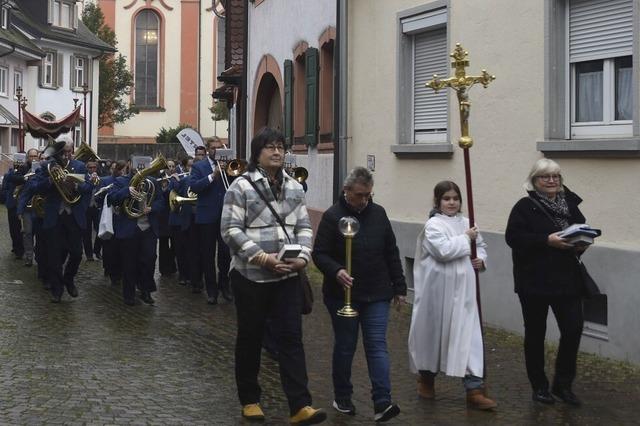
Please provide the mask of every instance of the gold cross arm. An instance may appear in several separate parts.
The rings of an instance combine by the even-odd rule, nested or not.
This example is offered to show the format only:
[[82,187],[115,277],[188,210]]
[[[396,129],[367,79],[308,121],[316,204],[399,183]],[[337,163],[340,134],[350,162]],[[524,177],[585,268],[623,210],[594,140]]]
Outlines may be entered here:
[[470,76],[466,75],[466,69],[469,65],[468,57],[468,52],[463,49],[458,42],[456,48],[450,55],[453,59],[451,64],[455,71],[455,76],[444,79],[440,79],[436,73],[431,80],[424,85],[430,88],[437,92],[446,87],[450,87],[457,91],[464,91],[477,83],[482,84],[484,88],[487,88],[489,83],[495,79],[495,76],[491,75],[483,69],[480,76]]

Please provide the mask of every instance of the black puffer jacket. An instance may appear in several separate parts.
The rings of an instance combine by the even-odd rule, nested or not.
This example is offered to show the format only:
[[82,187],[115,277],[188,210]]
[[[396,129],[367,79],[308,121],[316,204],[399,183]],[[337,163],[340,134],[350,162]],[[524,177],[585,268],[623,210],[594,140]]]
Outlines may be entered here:
[[[548,235],[561,230],[529,197],[524,197],[518,201],[513,208],[509,217],[505,236],[507,244],[512,248],[513,270],[515,286],[515,292],[524,295],[538,295],[555,296],[564,295],[577,296],[581,294],[582,283],[575,250],[564,250],[551,247],[547,244]],[[565,194],[570,213],[569,224],[585,223],[585,218],[578,207],[582,199],[565,187]]]
[[345,267],[345,240],[338,228],[338,221],[345,216],[354,216],[360,223],[360,229],[353,239],[352,248],[352,274],[354,281],[352,296],[352,301],[371,302],[391,299],[396,295],[406,295],[406,285],[395,237],[391,225],[384,208],[372,202],[360,213],[352,211],[342,195],[339,201],[324,213],[316,235],[312,256],[315,263],[324,274],[323,291],[325,296],[341,299],[345,296],[342,287],[336,280],[336,273]]

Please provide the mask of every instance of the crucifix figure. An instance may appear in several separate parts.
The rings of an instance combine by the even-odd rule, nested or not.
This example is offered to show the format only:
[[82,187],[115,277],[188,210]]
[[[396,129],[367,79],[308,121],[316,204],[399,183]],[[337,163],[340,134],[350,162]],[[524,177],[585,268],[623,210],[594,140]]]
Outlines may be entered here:
[[[424,85],[432,89],[436,92],[444,88],[449,87],[456,91],[459,105],[461,133],[461,136],[458,141],[459,145],[463,150],[464,156],[465,174],[468,210],[470,227],[475,227],[473,203],[471,171],[469,149],[473,144],[473,140],[469,133],[469,124],[468,122],[471,104],[468,97],[468,91],[474,84],[479,83],[485,88],[496,78],[483,69],[480,76],[467,76],[466,69],[469,65],[468,57],[468,52],[463,49],[461,45],[457,42],[455,50],[450,55],[453,59],[451,64],[455,71],[455,76],[442,80],[435,74],[432,79]],[[476,295],[478,311],[481,327],[482,329],[482,318],[480,292],[478,274],[476,269]],[[475,240],[471,240],[471,259],[477,256]],[[484,370],[486,377],[486,367]]]

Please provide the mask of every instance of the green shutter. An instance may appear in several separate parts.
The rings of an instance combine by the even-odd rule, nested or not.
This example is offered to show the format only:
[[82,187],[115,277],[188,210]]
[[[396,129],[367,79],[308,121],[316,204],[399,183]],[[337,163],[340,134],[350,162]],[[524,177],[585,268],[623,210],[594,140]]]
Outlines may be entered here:
[[316,146],[318,143],[319,119],[319,104],[318,100],[319,94],[319,53],[317,48],[308,48],[305,53],[305,74],[306,96],[305,121],[305,143],[310,146]]
[[285,141],[288,146],[293,146],[293,84],[294,80],[293,73],[293,62],[290,60],[285,60],[284,65],[284,129]]

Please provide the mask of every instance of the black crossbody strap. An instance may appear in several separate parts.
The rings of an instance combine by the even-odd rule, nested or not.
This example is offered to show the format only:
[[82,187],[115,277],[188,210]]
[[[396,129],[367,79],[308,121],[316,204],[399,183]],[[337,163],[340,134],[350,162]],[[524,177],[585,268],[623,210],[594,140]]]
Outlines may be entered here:
[[531,196],[527,197],[536,205],[555,226],[558,227],[558,226],[552,217],[548,212],[542,205],[538,200]]
[[270,203],[259,189],[254,181],[245,175],[241,175],[241,177],[245,178],[252,186],[259,195],[266,205],[270,210],[279,224],[282,228],[290,244],[291,240],[283,222],[283,221],[279,214],[278,214]]

